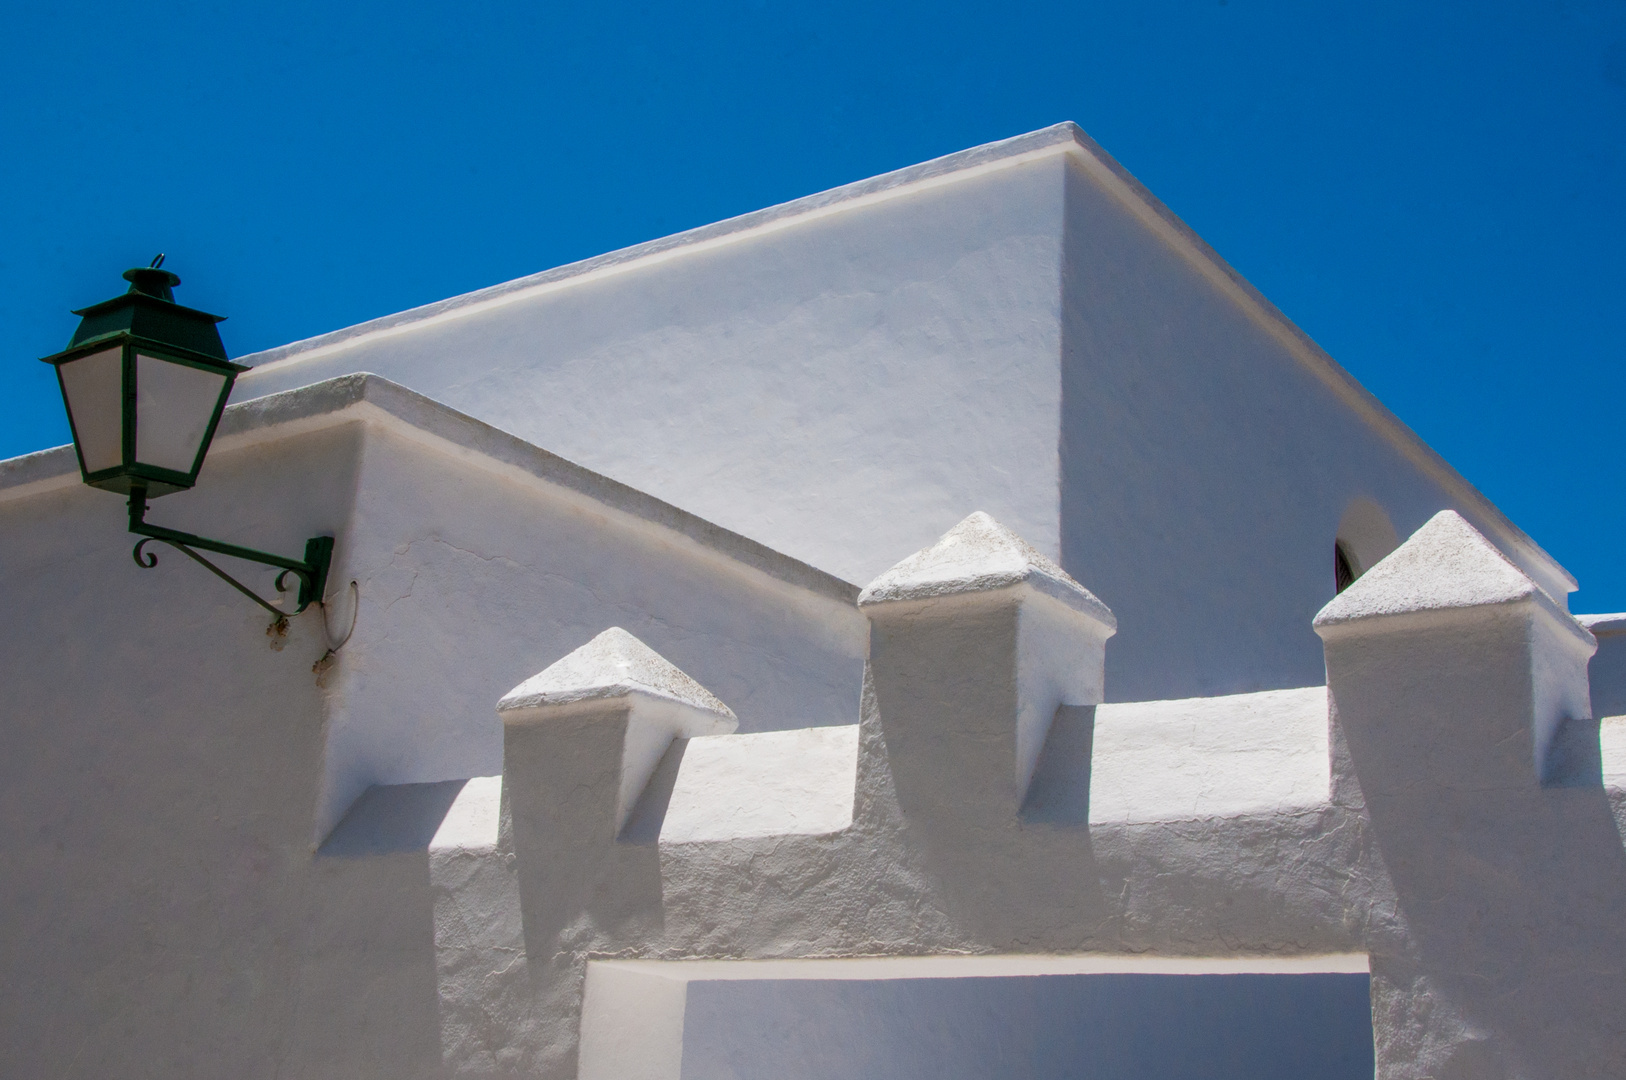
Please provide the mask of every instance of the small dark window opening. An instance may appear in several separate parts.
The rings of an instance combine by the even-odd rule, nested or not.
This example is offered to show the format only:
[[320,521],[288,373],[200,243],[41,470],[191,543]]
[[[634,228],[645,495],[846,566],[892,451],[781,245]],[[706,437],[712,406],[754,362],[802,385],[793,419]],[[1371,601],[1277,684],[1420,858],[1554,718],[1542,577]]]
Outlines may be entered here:
[[1353,583],[1356,577],[1350,557],[1341,541],[1335,541],[1335,591],[1340,594]]

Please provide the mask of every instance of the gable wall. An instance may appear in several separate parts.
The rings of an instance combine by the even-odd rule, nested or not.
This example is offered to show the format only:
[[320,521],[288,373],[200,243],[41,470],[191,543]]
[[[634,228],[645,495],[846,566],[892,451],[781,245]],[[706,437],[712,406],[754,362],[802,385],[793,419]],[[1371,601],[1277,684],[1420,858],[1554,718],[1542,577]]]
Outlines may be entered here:
[[470,315],[369,339],[307,360],[295,356],[247,373],[238,383],[237,401],[352,371],[373,371],[538,445],[853,582],[866,582],[976,509],[986,510],[1045,549],[1055,552],[1062,155],[1057,154],[729,243],[563,286]]
[[1359,497],[1377,503],[1404,537],[1442,508],[1454,507],[1496,535],[1476,509],[1461,503],[1381,435],[1294,355],[1285,342],[1133,216],[1128,207],[1075,167],[1067,183],[1061,508],[1062,564],[1115,610],[1120,630],[1109,646],[1109,701],[1205,695],[1313,685],[1324,680],[1322,651],[1309,620],[1334,594],[1333,544],[1347,507]]

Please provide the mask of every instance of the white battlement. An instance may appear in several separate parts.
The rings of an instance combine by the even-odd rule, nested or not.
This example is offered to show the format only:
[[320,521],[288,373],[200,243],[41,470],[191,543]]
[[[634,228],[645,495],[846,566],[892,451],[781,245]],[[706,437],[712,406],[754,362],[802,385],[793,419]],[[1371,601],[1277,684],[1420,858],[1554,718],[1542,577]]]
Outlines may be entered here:
[[[1080,977],[1053,990],[1084,1010],[1098,974],[1300,973],[1306,981],[1287,995],[1328,1010],[1350,990],[1329,973],[1360,971],[1359,996],[1393,999],[1401,1030],[1442,1060],[1479,1038],[1469,1012],[1439,1012],[1432,967],[1416,958],[1417,935],[1448,944],[1465,963],[1485,962],[1507,939],[1417,904],[1497,844],[1516,862],[1557,859],[1576,886],[1562,917],[1605,927],[1617,901],[1605,886],[1626,869],[1609,802],[1622,803],[1624,725],[1606,721],[1593,801],[1573,782],[1551,784],[1513,749],[1566,714],[1585,719],[1585,659],[1591,635],[1449,512],[1400,545],[1316,619],[1328,639],[1329,687],[1113,705],[1091,700],[1112,613],[987,515],[975,515],[861,594],[873,636],[859,724],[732,736],[668,726],[656,740],[603,742],[599,730],[648,695],[714,725],[731,717],[723,702],[622,631],[604,633],[502,699],[510,737],[504,801],[514,807],[512,832],[492,815],[496,778],[469,782],[438,824],[417,829],[455,912],[512,903],[531,913],[475,956],[452,924],[436,924],[458,971],[539,950],[555,960],[529,977],[585,985],[580,1076],[683,1077],[688,1054],[765,1054],[774,1001],[827,1002],[823,1021],[863,1029],[867,1009],[963,1009],[966,1032],[1020,1007],[1032,978]],[[1584,942],[1550,937],[1551,957],[1528,961],[1549,1013],[1602,1007],[1567,982]],[[400,827],[380,806],[428,795],[372,791],[324,851],[383,855],[400,849],[364,830]],[[1019,799],[1006,774],[1025,701],[1034,693],[1054,712],[1030,791]],[[623,785],[636,755],[635,809],[624,829],[583,817],[582,779],[620,766]],[[501,1034],[531,1047],[543,1072],[567,1068],[557,1049],[577,1038],[574,1007]],[[1022,671],[1025,655],[1083,657],[1082,701],[1065,701]],[[990,979],[971,998],[897,997],[886,979]],[[719,979],[762,987],[723,1011],[706,988]],[[1073,619],[1023,623],[1024,604],[1061,600]],[[1510,917],[1525,919],[1528,883],[1516,876],[1500,888]],[[1360,1016],[1339,1020],[1316,1037],[1344,1046]],[[833,981],[875,981],[864,991],[785,990]],[[654,911],[649,858],[659,860],[661,924],[643,924]],[[1035,639],[1094,642],[1078,654]],[[1566,821],[1556,840],[1539,821]],[[1156,980],[1113,992],[1152,993]]]

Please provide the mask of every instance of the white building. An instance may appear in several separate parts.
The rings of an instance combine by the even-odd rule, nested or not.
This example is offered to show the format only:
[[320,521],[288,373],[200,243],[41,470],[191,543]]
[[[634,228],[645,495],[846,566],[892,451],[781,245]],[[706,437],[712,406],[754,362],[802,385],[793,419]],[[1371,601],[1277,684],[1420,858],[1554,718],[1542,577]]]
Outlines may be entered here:
[[[237,543],[294,553],[313,534],[337,538],[326,602],[268,633],[265,613],[177,554],[134,567],[119,500],[84,486],[67,447],[0,463],[0,563],[13,616],[0,651],[0,1076],[731,1078],[1082,1076],[1488,1078],[1618,1076],[1626,1059],[1626,716],[1626,659],[1626,621],[1568,614],[1572,578],[1074,127],[1067,124],[249,358],[197,488],[154,503],[153,520]],[[1334,599],[1334,541],[1359,579]]]

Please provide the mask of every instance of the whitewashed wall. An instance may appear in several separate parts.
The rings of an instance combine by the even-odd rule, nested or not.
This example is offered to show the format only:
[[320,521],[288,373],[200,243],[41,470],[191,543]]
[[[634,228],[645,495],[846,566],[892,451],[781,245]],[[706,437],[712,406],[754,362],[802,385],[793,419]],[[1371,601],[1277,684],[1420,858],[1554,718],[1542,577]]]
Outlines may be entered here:
[[328,770],[332,787],[317,827],[323,834],[367,784],[422,782],[491,774],[501,771],[501,731],[490,705],[536,668],[536,657],[564,654],[610,625],[619,625],[638,635],[726,697],[747,732],[853,722],[863,655],[863,625],[851,605],[751,576],[722,558],[684,557],[656,528],[630,527],[585,500],[565,501],[514,481],[494,481],[479,467],[374,426],[363,444],[354,513],[337,577],[358,580],[362,603],[355,634],[335,672]]
[[[0,1040],[6,1077],[275,1075],[276,1070],[336,1074],[369,1058],[409,1076],[434,1009],[432,969],[412,964],[423,926],[413,919],[412,867],[393,867],[399,897],[352,888],[310,860],[311,820],[322,778],[325,696],[310,668],[327,647],[318,614],[299,617],[281,651],[269,649],[265,614],[185,558],[157,544],[158,567],[142,571],[132,563],[121,498],[77,484],[0,503],[0,563],[13,612],[0,644],[0,683],[7,687],[0,742]],[[223,455],[204,469],[211,490],[156,500],[150,519],[167,524],[220,528],[223,538],[297,555],[308,535],[335,530],[347,517],[355,478],[355,431],[337,428],[257,455]],[[254,573],[253,584],[269,591],[269,574]],[[388,1040],[364,1034],[389,1023]]]
[[[985,509],[1049,548],[1058,542],[1055,516],[1062,190],[1060,158],[1051,158],[829,215],[715,248],[685,249],[676,258],[628,264],[617,273],[542,291],[461,319],[420,324],[406,334],[358,339],[349,348],[309,357],[297,353],[248,374],[239,383],[236,400],[349,371],[374,371],[551,450],[860,584],[974,509]],[[972,492],[993,497],[988,506],[963,504]]]
[[[267,636],[268,615],[180,554],[155,543],[156,569],[134,565],[122,498],[83,486],[68,455],[54,452],[0,468],[0,564],[14,618],[0,634],[0,941],[0,1076],[440,1076],[431,883],[424,846],[363,860],[312,856],[317,844],[368,785],[454,779],[501,771],[503,735],[492,706],[519,679],[609,625],[629,626],[729,694],[746,730],[853,723],[862,676],[863,622],[835,581],[796,586],[797,565],[743,547],[676,512],[633,500],[576,469],[548,480],[521,445],[371,379],[271,398],[257,418],[232,414],[195,490],[153,501],[150,521],[293,556],[313,534],[338,536],[327,631],[318,607],[293,619],[285,641]],[[355,612],[354,632],[324,672],[312,671]],[[249,583],[271,596],[271,572],[234,563]]]
[[[1119,616],[1108,699],[1129,700],[1303,686],[1323,681],[1322,651],[1308,620],[1333,594],[1333,540],[1343,534],[1368,568],[1441,508],[1451,507],[1475,520],[1496,539],[1495,515],[1425,469],[1414,448],[1382,431],[1350,403],[1351,389],[1304,360],[1307,345],[1215,269],[1153,235],[1128,205],[1076,165],[1067,171],[1060,498],[1061,562],[1075,577],[1091,583]],[[1504,548],[1562,601],[1568,584],[1557,565],[1505,539]],[[1353,503],[1379,519],[1370,523],[1345,519]]]
[[1321,680],[1320,652],[1307,620],[1332,594],[1332,541],[1352,499],[1374,499],[1403,536],[1440,508],[1456,507],[1561,600],[1573,585],[1568,576],[1256,294],[1069,124],[251,358],[237,400],[343,373],[372,370],[542,446],[860,585],[976,509],[994,514],[1092,586],[1121,618],[1108,699],[1123,700],[1302,686]]

